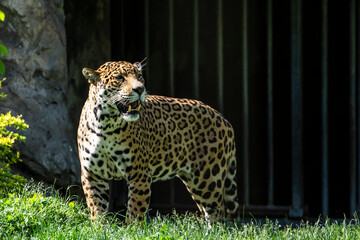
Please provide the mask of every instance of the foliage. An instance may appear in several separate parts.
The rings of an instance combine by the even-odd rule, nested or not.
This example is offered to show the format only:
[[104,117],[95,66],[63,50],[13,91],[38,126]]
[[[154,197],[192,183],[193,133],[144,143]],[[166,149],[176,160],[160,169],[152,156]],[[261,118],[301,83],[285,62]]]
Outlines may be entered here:
[[16,193],[8,193],[6,198],[0,199],[0,239],[15,239],[11,236],[20,236],[19,239],[27,238],[46,228],[51,228],[53,224],[57,226],[69,224],[71,225],[83,222],[88,219],[88,214],[83,211],[81,204],[72,202],[71,199],[65,200],[59,196],[58,192],[44,189],[41,184],[36,186],[31,183],[22,188],[24,189]]
[[[3,45],[1,41],[0,42],[0,57],[5,56],[7,56],[8,52],[6,47]],[[3,75],[5,72],[5,68],[4,64],[0,59],[0,75]],[[5,16],[4,11],[3,13],[0,9],[0,21],[5,21]]]
[[[17,141],[24,141],[25,137],[21,135],[16,132],[12,131],[13,129],[20,130],[24,130],[28,128],[28,126],[23,119],[21,115],[15,117],[11,115],[11,112],[4,114],[0,114],[0,197],[7,190],[13,189],[19,184],[25,183],[25,179],[18,175],[11,173],[10,169],[10,165],[21,161],[19,152],[13,150],[13,144]],[[0,98],[5,97],[1,92]],[[0,89],[1,85],[2,81],[0,81]]]
[[5,21],[5,16],[4,11],[3,13],[0,9],[0,19],[1,21]]
[[203,217],[199,217],[193,214],[179,215],[175,213],[170,216],[160,216],[154,217],[143,223],[135,223],[128,226],[114,218],[92,223],[88,211],[83,203],[74,198],[62,198],[58,192],[51,190],[46,190],[41,186],[31,186],[27,184],[22,191],[15,193],[10,193],[4,198],[0,200],[0,239],[141,239],[145,240],[158,239],[164,240],[173,239],[179,240],[184,239],[281,239],[360,239],[360,224],[358,219],[337,222],[328,220],[324,222],[318,221],[312,224],[306,222],[296,225],[287,220],[287,224],[281,225],[275,220],[267,220],[261,223],[254,219],[249,222],[225,223],[218,222],[213,224],[213,228],[209,230]]
[[[0,197],[7,191],[15,188],[19,185],[25,184],[25,179],[21,176],[11,173],[10,165],[21,161],[19,152],[13,150],[13,144],[17,141],[24,141],[25,137],[11,130],[24,130],[29,127],[22,118],[21,114],[15,117],[11,115],[11,111],[5,114],[0,114]],[[6,96],[1,92],[0,98],[4,98]],[[1,84],[5,79],[0,82],[0,90],[1,88]]]
[[[10,169],[10,165],[21,161],[19,152],[13,150],[13,144],[17,141],[24,141],[25,137],[12,130],[24,130],[28,128],[28,125],[23,121],[21,114],[15,117],[11,115],[11,112],[8,113],[0,115],[0,197],[7,191],[15,188],[17,185],[25,183],[25,179],[18,175],[11,173]],[[3,45],[2,45],[0,40],[0,57],[5,56],[8,54],[7,48]],[[0,73],[2,76],[5,72],[5,68],[4,64],[0,59]],[[0,21],[5,21],[5,14],[0,10]],[[0,98],[4,98],[6,96],[2,93],[0,93]],[[0,88],[1,90],[1,85],[5,78],[2,80],[0,80]]]

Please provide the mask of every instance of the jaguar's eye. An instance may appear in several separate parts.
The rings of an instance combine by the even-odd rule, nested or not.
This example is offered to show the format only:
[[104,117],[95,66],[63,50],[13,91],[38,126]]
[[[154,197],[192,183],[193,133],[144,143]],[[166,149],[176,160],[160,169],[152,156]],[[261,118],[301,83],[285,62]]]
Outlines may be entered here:
[[115,74],[117,75],[113,75],[113,77],[121,82],[124,82],[125,80],[124,76],[123,76],[120,74]]

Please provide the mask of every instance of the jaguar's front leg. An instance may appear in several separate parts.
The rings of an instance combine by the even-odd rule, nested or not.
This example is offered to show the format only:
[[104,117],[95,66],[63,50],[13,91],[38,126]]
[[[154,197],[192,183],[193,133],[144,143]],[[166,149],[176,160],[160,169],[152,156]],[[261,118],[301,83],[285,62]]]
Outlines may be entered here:
[[109,185],[107,181],[99,178],[83,169],[81,176],[83,190],[86,198],[87,205],[90,211],[91,219],[94,220],[99,217],[103,216],[108,209],[109,203]]
[[151,184],[152,180],[151,175],[152,174],[139,172],[138,173],[134,173],[130,174],[128,182],[128,204],[127,208],[128,210],[127,223],[132,223],[136,219],[143,220],[144,216],[148,209],[150,201],[151,191]]

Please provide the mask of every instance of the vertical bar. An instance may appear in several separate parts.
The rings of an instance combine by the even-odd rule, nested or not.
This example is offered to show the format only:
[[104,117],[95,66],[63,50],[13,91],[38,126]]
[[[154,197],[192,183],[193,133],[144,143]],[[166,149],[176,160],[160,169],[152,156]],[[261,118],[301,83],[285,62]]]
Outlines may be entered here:
[[222,24],[223,26],[222,17],[222,0],[218,0],[218,5],[217,26],[217,53],[218,63],[217,67],[218,73],[218,101],[219,111],[223,113],[223,33]]
[[[169,0],[169,71],[170,77],[169,75],[170,85],[170,96],[174,97],[174,23],[173,4],[173,0]],[[175,207],[175,180],[171,180],[170,185],[170,204]]]
[[356,36],[355,19],[356,15],[355,0],[351,0],[350,3],[350,46],[349,50],[350,62],[350,119],[350,214],[354,213],[356,209]]
[[194,44],[194,87],[193,85],[194,91],[194,95],[195,99],[199,99],[200,98],[199,79],[199,18],[198,13],[199,15],[198,6],[198,0],[194,0],[194,40],[193,38]]
[[[121,30],[120,41],[120,53],[121,57],[124,57],[125,53],[125,28],[124,11],[124,0],[121,0],[120,5],[120,26]],[[122,60],[120,59],[113,59],[116,60]]]
[[329,205],[328,172],[328,0],[322,0],[322,61],[322,122],[322,215],[324,218],[328,216]]
[[173,0],[169,0],[169,68],[170,74],[169,78],[170,84],[170,96],[174,97],[174,23],[173,4]]
[[268,100],[267,103],[267,116],[268,120],[267,124],[268,132],[268,205],[274,205],[274,151],[273,116],[273,28],[272,23],[273,25],[272,12],[272,0],[268,0],[267,3],[267,86],[268,84],[267,95]]
[[243,169],[244,183],[244,203],[247,207],[249,203],[249,102],[248,97],[249,99],[248,92],[248,48],[248,31],[247,26],[248,28],[247,4],[247,0],[243,0],[243,14],[242,12],[243,20],[242,28],[243,36],[243,44],[242,48],[243,52],[243,80],[242,84],[243,92],[243,157],[244,165]]
[[[357,124],[358,128],[357,129],[358,136],[357,149],[357,166],[358,170],[357,175],[358,179],[357,186],[357,192],[358,196],[357,201],[357,211],[360,211],[360,111],[358,110],[357,120]],[[358,80],[357,79],[358,87],[357,85],[358,93],[357,91],[358,104],[357,109],[360,109],[360,45],[358,42],[357,44],[357,52],[358,56],[357,61],[357,70],[358,76],[357,74]],[[358,33],[357,37],[357,41],[359,41],[360,39],[360,4],[358,1],[357,3],[357,17],[358,15],[357,22],[357,33]]]
[[302,119],[303,115],[302,110],[302,77],[301,54],[301,43],[302,39],[301,30],[301,0],[292,0],[291,3],[291,92],[292,90],[291,101],[292,110],[291,108],[292,134],[292,208],[290,212],[290,216],[295,217],[301,217],[303,214],[303,208],[302,169],[303,150],[302,137]]
[[150,72],[150,47],[149,40],[150,42],[149,27],[149,23],[150,19],[149,12],[149,0],[145,0],[145,7],[144,11],[145,11],[144,15],[145,21],[144,26],[145,24],[145,34],[144,32],[145,38],[145,54],[147,65],[146,63],[145,73],[146,87],[151,90],[149,78]]

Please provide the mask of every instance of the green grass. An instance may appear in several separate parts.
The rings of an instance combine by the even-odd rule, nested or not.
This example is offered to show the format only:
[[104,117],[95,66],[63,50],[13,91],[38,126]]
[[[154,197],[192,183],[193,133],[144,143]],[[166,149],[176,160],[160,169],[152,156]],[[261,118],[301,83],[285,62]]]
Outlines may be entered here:
[[268,220],[263,224],[259,223],[254,220],[250,223],[214,223],[213,228],[209,230],[203,218],[190,214],[165,216],[152,218],[142,225],[137,223],[127,226],[117,220],[108,219],[106,224],[90,222],[88,211],[80,202],[70,198],[66,199],[59,196],[56,191],[45,191],[40,187],[28,187],[17,193],[10,193],[4,198],[0,199],[0,239],[125,239],[197,239],[358,239],[360,235],[360,224],[358,220],[337,222],[326,221],[322,224],[318,223],[312,224],[306,223],[295,226],[289,225],[281,226],[276,222]]

